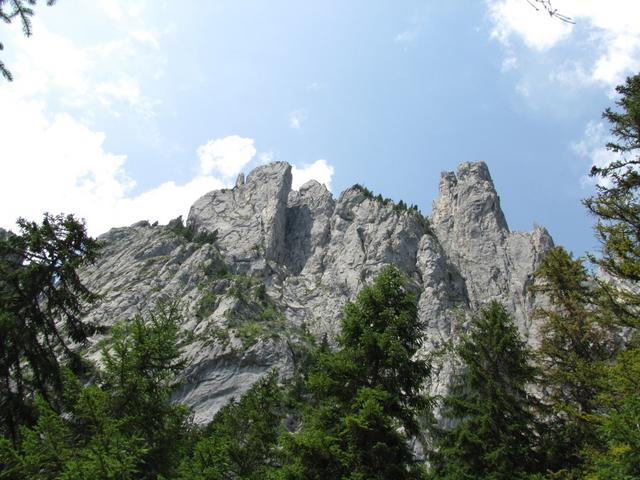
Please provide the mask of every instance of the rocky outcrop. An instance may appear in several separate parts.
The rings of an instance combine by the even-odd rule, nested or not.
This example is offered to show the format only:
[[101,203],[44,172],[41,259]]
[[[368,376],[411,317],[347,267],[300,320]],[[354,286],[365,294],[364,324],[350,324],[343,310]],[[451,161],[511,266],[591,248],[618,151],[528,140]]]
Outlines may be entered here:
[[[312,180],[296,191],[291,190],[291,167],[283,162],[258,167],[245,178],[241,175],[233,189],[214,191],[197,200],[191,209],[185,228],[179,220],[163,227],[142,222],[126,228],[114,229],[102,237],[106,252],[98,264],[84,274],[88,284],[103,297],[90,313],[91,318],[106,323],[132,315],[165,298],[180,298],[183,319],[184,353],[188,366],[176,398],[193,407],[197,421],[206,422],[230,397],[239,395],[272,367],[287,376],[293,371],[299,349],[303,349],[310,336],[333,338],[339,329],[342,309],[387,264],[393,264],[406,273],[419,297],[418,311],[424,326],[425,343],[421,354],[429,355],[457,336],[474,310],[494,298],[508,305],[525,337],[535,330],[531,313],[536,301],[530,290],[532,275],[546,251],[554,244],[546,231],[536,226],[531,233],[510,232],[486,164],[481,162],[461,164],[457,172],[442,173],[439,196],[434,202],[430,220],[415,209],[377,196],[357,185],[334,198],[324,186]],[[440,393],[446,389],[454,367],[446,357],[437,365],[430,391]]]
[[264,267],[264,261],[283,262],[286,255],[285,250],[286,215],[288,198],[291,187],[291,166],[281,161],[256,168],[243,183],[244,177],[239,177],[235,188],[213,191],[200,198],[191,208],[186,224],[197,233],[209,233],[217,235],[217,246],[233,267],[241,271],[259,270]]
[[465,280],[467,295],[470,306],[474,309],[491,300],[497,300],[508,306],[514,314],[521,332],[526,335],[531,327],[530,313],[532,306],[533,298],[529,288],[540,258],[554,244],[546,229],[536,226],[531,233],[511,232],[501,209],[499,199],[486,164],[482,162],[470,163],[460,164],[457,172],[444,172],[441,176],[439,197],[434,202],[432,212],[432,227],[447,256]]
[[288,200],[286,218],[285,247],[285,263],[291,274],[298,275],[303,270],[309,259],[313,256],[317,249],[325,246],[331,237],[330,232],[330,222],[335,206],[335,202],[331,194],[326,188],[315,180],[311,180],[300,187],[299,191],[290,191]]

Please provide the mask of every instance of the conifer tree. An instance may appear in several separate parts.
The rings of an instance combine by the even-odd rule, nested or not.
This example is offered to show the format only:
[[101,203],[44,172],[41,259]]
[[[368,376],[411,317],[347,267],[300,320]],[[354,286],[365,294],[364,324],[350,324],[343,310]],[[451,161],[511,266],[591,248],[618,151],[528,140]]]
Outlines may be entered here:
[[36,392],[54,408],[62,393],[62,379],[59,360],[68,361],[73,368],[80,369],[82,361],[71,345],[84,342],[88,336],[96,331],[95,327],[82,319],[83,308],[97,297],[82,283],[78,270],[95,260],[99,249],[98,243],[87,235],[84,225],[72,216],[53,216],[46,214],[41,225],[22,219],[18,220],[20,234],[5,232],[0,239],[0,419],[0,433],[10,436],[14,443],[18,440],[19,425],[33,421],[34,417],[29,400]]
[[[32,27],[31,18],[34,13],[33,7],[37,5],[37,0],[0,0],[0,19],[5,23],[10,24],[16,17],[20,20],[24,34],[27,36],[32,36]],[[0,73],[7,81],[13,81],[13,76],[0,59]],[[58,0],[47,0],[46,5],[51,6]],[[0,41],[0,52],[5,48]]]
[[589,461],[587,478],[625,480],[638,477],[640,473],[640,458],[637,453],[640,448],[640,385],[637,378],[640,373],[640,340],[637,329],[640,325],[640,294],[638,288],[640,275],[640,74],[636,74],[616,89],[620,96],[616,103],[617,109],[608,108],[602,116],[610,122],[613,141],[606,145],[610,151],[619,154],[619,159],[603,167],[593,166],[591,174],[604,180],[594,196],[585,200],[585,205],[597,217],[596,234],[602,245],[601,255],[590,257],[606,276],[598,282],[598,306],[611,315],[617,324],[626,327],[627,341],[614,362],[606,367],[604,388],[599,396],[601,408],[595,418],[599,426],[600,444],[591,445],[585,452]]
[[473,318],[467,334],[463,336],[456,350],[462,363],[462,368],[454,377],[450,392],[443,400],[441,412],[446,428],[434,428],[434,448],[431,454],[432,467],[431,478],[446,480],[509,480],[526,478],[538,468],[535,412],[539,403],[527,390],[527,386],[534,380],[536,371],[531,364],[531,354],[519,335],[511,317],[502,305],[493,301]]
[[541,372],[541,384],[544,401],[550,408],[547,421],[549,427],[546,451],[549,455],[548,466],[551,470],[569,471],[580,467],[583,463],[582,454],[585,445],[596,445],[597,435],[593,415],[598,411],[600,403],[598,396],[601,391],[605,365],[614,358],[615,347],[607,313],[596,306],[597,290],[581,260],[574,260],[563,247],[555,247],[544,258],[536,274],[536,290],[545,294],[552,305],[538,308],[535,313],[541,324],[539,333],[540,341],[537,356]]
[[422,466],[408,445],[412,435],[419,435],[418,418],[426,413],[429,403],[420,390],[430,371],[427,361],[415,357],[422,341],[420,325],[414,296],[408,292],[405,279],[397,269],[387,266],[371,285],[362,289],[355,302],[347,305],[338,339],[338,351],[326,351],[320,354],[307,379],[307,387],[310,393],[308,409],[302,414],[302,431],[284,438],[285,456],[284,466],[278,473],[278,478],[293,479],[326,479],[331,478],[384,480],[422,478]]
[[177,468],[190,432],[186,407],[171,402],[172,383],[179,366],[177,340],[177,311],[174,304],[166,304],[149,313],[146,319],[139,315],[130,321],[115,324],[112,344],[103,347],[102,368],[93,373],[92,383],[84,385],[68,368],[63,371],[64,383],[64,402],[61,412],[56,411],[40,397],[37,402],[38,419],[33,426],[22,426],[22,440],[16,447],[6,438],[0,439],[0,479],[22,480],[69,479],[147,479],[176,478]]
[[184,363],[180,358],[180,351],[178,346],[179,316],[177,302],[163,302],[145,316],[138,315],[128,322],[118,322],[111,331],[111,344],[102,351],[104,367],[100,377],[103,388],[110,393],[110,411],[113,416],[124,420],[121,429],[128,437],[142,439],[147,450],[143,458],[142,474],[137,478],[146,479],[156,479],[160,474],[170,478],[174,477],[182,454],[183,440],[190,434],[189,411],[184,405],[171,403],[170,399],[175,387],[175,378],[183,369]]
[[584,451],[589,464],[585,476],[588,480],[626,480],[640,478],[640,348],[635,344],[619,354],[616,362],[607,366],[605,387],[599,397],[603,407],[603,413],[598,416],[598,432],[602,445],[590,446]]
[[200,440],[196,443],[193,453],[183,459],[181,466],[180,478],[184,480],[209,480],[233,478],[239,480],[263,480],[273,474],[273,469],[279,465],[278,439],[280,434],[283,414],[283,390],[278,384],[278,372],[272,371],[260,380],[239,400],[233,400],[219,411],[204,431]]
[[606,307],[616,314],[622,323],[637,327],[640,323],[640,295],[635,288],[629,288],[630,284],[640,282],[640,203],[638,202],[640,193],[640,114],[640,74],[627,78],[626,83],[615,88],[620,97],[616,104],[619,110],[607,109],[602,116],[611,123],[611,132],[614,138],[607,146],[610,151],[619,154],[619,159],[603,167],[594,166],[591,171],[591,175],[604,180],[603,185],[598,185],[596,194],[584,201],[586,208],[597,217],[596,234],[602,245],[602,256],[592,256],[591,260],[608,274],[620,280],[614,283],[601,281],[602,299],[607,301]]

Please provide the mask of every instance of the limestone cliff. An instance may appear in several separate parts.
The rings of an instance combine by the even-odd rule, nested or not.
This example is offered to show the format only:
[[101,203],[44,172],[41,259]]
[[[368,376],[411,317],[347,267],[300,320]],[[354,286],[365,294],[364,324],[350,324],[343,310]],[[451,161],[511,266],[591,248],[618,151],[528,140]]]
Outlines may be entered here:
[[[101,261],[84,274],[86,281],[102,298],[89,315],[105,324],[131,316],[165,298],[179,298],[183,314],[184,354],[188,364],[182,389],[176,396],[194,409],[197,421],[206,422],[218,408],[232,396],[238,396],[270,368],[278,368],[283,376],[291,373],[301,346],[312,336],[335,335],[339,328],[342,307],[387,264],[394,264],[408,275],[419,297],[419,315],[424,324],[425,344],[422,354],[428,354],[455,336],[472,310],[493,299],[503,302],[513,313],[522,334],[534,341],[535,326],[530,315],[535,302],[529,284],[541,258],[554,243],[545,229],[536,226],[531,233],[510,232],[488,170],[483,162],[461,164],[456,173],[446,172],[441,176],[439,197],[435,200],[430,220],[417,211],[376,196],[356,185],[334,199],[328,189],[312,180],[296,191],[291,190],[291,166],[281,162],[258,167],[245,178],[240,176],[234,188],[210,192],[193,204],[185,227],[179,219],[164,227],[141,222],[128,227],[113,229],[99,239],[106,245]],[[453,368],[447,357],[439,361],[433,383],[425,387],[440,393],[446,389]]]

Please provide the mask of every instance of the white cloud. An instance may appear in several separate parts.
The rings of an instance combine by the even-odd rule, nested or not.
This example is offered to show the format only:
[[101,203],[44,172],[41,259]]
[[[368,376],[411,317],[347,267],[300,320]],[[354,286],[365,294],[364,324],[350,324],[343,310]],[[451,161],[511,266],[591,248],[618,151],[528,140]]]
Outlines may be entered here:
[[260,153],[258,157],[261,163],[265,164],[268,163],[275,161],[275,156],[274,152],[268,151],[270,152],[264,152]]
[[[201,169],[192,179],[183,184],[170,181],[134,195],[135,182],[126,171],[127,156],[110,152],[104,148],[106,134],[92,130],[69,114],[47,115],[44,102],[16,97],[6,90],[0,90],[0,103],[11,115],[0,115],[0,142],[2,146],[0,185],[0,226],[13,230],[15,220],[20,216],[37,221],[45,211],[53,213],[72,213],[86,220],[90,234],[97,235],[115,226],[129,225],[140,220],[158,221],[164,223],[180,215],[187,216],[189,207],[202,195],[212,190],[231,186],[233,178],[257,155],[253,140],[235,135],[209,141],[196,150]],[[294,188],[313,178],[330,187],[334,168],[323,159],[310,164],[292,168]],[[261,160],[272,160],[273,156],[267,153]]]
[[12,115],[0,115],[0,141],[3,149],[0,182],[0,201],[4,207],[0,211],[0,226],[13,229],[15,220],[20,216],[30,219],[38,219],[44,211],[72,213],[86,220],[91,235],[99,234],[114,226],[128,225],[141,219],[156,220],[164,223],[179,215],[186,215],[189,207],[198,197],[211,190],[227,186],[224,180],[210,175],[200,174],[184,185],[167,182],[138,195],[131,194],[136,182],[125,171],[126,155],[115,154],[104,150],[105,134],[91,130],[68,114],[58,114],[51,118],[46,115],[43,102],[21,99],[0,90],[0,102]]
[[215,173],[228,180],[232,179],[252,160],[256,153],[253,139],[241,137],[237,135],[233,135],[215,140],[211,140],[197,149],[202,174],[207,175]]
[[[586,127],[582,139],[578,142],[572,143],[571,148],[575,154],[588,159],[590,163],[589,167],[596,166],[601,168],[607,166],[612,162],[621,159],[620,155],[607,149],[606,144],[613,139],[608,129],[603,122],[590,122]],[[581,182],[584,186],[588,185],[599,184],[603,186],[610,186],[610,181],[601,177],[591,177],[586,175],[582,177]]]
[[306,120],[306,116],[303,111],[296,110],[298,111],[294,111],[289,114],[289,126],[294,129],[299,129],[302,127],[302,123]]
[[[39,17],[34,18],[36,35],[27,40],[12,24],[7,31],[12,55],[10,67],[16,78],[16,82],[0,84],[0,106],[5,115],[0,115],[0,143],[2,147],[0,185],[0,226],[13,229],[18,216],[36,220],[46,211],[72,213],[85,219],[90,233],[95,236],[115,226],[129,225],[140,220],[165,222],[180,215],[186,216],[190,205],[202,195],[212,190],[231,186],[234,176],[256,157],[254,140],[235,135],[209,141],[197,149],[192,162],[200,167],[191,179],[181,184],[168,181],[142,192],[136,191],[136,182],[127,171],[127,156],[105,148],[106,135],[78,118],[94,118],[93,112],[100,108],[119,116],[123,108],[130,108],[139,116],[153,116],[157,101],[147,95],[144,82],[151,75],[157,78],[164,66],[159,33],[144,26],[144,3],[119,0],[102,0],[98,5],[105,17],[119,24],[114,27],[126,33],[108,42],[79,46],[72,39],[49,30]],[[316,178],[330,182],[331,176],[319,169]],[[274,156],[267,154],[261,160],[270,161]],[[305,116],[297,111],[300,123]],[[60,107],[69,110],[60,114]]]
[[200,197],[213,190],[230,187],[230,185],[215,177],[198,175],[184,185],[178,185],[172,181],[166,182],[152,189],[133,197],[123,198],[115,204],[115,220],[108,224],[103,221],[103,231],[115,225],[128,225],[138,220],[144,219],[152,221],[158,221],[163,224],[180,215],[186,220],[190,206]]
[[424,14],[416,14],[407,21],[408,25],[394,37],[394,42],[401,45],[407,46],[411,44],[416,41],[423,29],[425,22],[426,18]]
[[[151,116],[158,102],[145,95],[141,81],[153,72],[155,77],[163,70],[166,60],[160,49],[159,34],[150,29],[128,29],[125,36],[105,42],[84,46],[77,45],[70,37],[52,31],[36,16],[33,20],[35,34],[27,39],[14,24],[7,29],[11,46],[10,50],[14,56],[9,66],[16,80],[11,87],[14,94],[26,98],[37,96],[48,96],[57,98],[62,104],[87,110],[94,108],[104,108],[117,115],[123,105],[145,116]],[[117,2],[105,1],[105,5],[117,6]]]
[[[100,0],[97,14],[113,22],[114,40],[80,46],[69,37],[51,31],[38,15],[34,19],[34,36],[27,39],[13,22],[6,31],[7,45],[12,57],[8,63],[16,79],[13,83],[0,82],[0,143],[2,147],[0,185],[0,226],[12,229],[18,216],[36,220],[46,211],[72,213],[86,220],[90,234],[97,235],[112,227],[126,225],[144,219],[163,222],[188,213],[188,208],[198,197],[211,190],[228,186],[224,161],[221,172],[201,171],[183,185],[169,181],[141,193],[135,192],[136,183],[126,171],[127,156],[109,151],[105,148],[106,134],[89,127],[77,118],[92,118],[95,109],[105,109],[118,117],[124,107],[143,117],[151,117],[158,102],[145,94],[144,79],[161,75],[165,60],[160,48],[160,34],[145,25],[145,2],[124,0]],[[64,113],[50,110],[54,106],[68,110]]]
[[567,37],[572,30],[573,25],[549,18],[548,14],[541,12],[536,13],[526,0],[502,0],[489,2],[489,12],[494,25],[490,36],[509,46],[512,35],[520,36],[527,46],[539,51],[543,51],[552,47],[562,39]]
[[[574,85],[578,82],[599,84],[609,89],[623,81],[626,75],[637,72],[640,68],[640,24],[637,20],[640,16],[640,2],[624,0],[554,0],[553,5],[559,12],[574,19],[577,25],[563,22],[555,18],[550,18],[547,12],[543,10],[536,12],[526,0],[487,0],[491,20],[493,24],[491,35],[507,47],[507,55],[511,57],[514,49],[513,38],[520,39],[532,51],[543,54],[570,38],[577,31],[584,33],[584,44],[580,46],[582,62],[573,62],[576,74]],[[560,68],[567,68],[566,61]],[[558,75],[552,71],[551,76]]]
[[308,181],[313,179],[324,185],[331,191],[331,183],[334,172],[334,168],[323,159],[320,159],[311,164],[301,166],[303,167],[292,166],[292,189],[297,190]]
[[514,56],[516,55],[510,55],[503,60],[501,69],[503,73],[504,72],[510,71],[516,69],[517,69],[517,57]]
[[408,44],[414,42],[418,36],[419,32],[419,28],[412,28],[407,30],[398,33],[394,38],[394,42],[402,44]]
[[529,89],[527,85],[521,82],[517,84],[515,88],[518,93],[524,97],[530,97],[531,94]]

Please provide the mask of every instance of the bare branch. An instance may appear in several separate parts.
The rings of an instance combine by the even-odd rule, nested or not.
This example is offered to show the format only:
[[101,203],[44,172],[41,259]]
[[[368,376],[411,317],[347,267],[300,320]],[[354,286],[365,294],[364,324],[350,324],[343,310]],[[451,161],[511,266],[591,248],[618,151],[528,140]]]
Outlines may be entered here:
[[575,22],[572,18],[561,13],[555,8],[552,5],[551,0],[525,0],[537,11],[543,10],[548,13],[550,17],[554,17],[563,22],[571,24],[575,24]]

